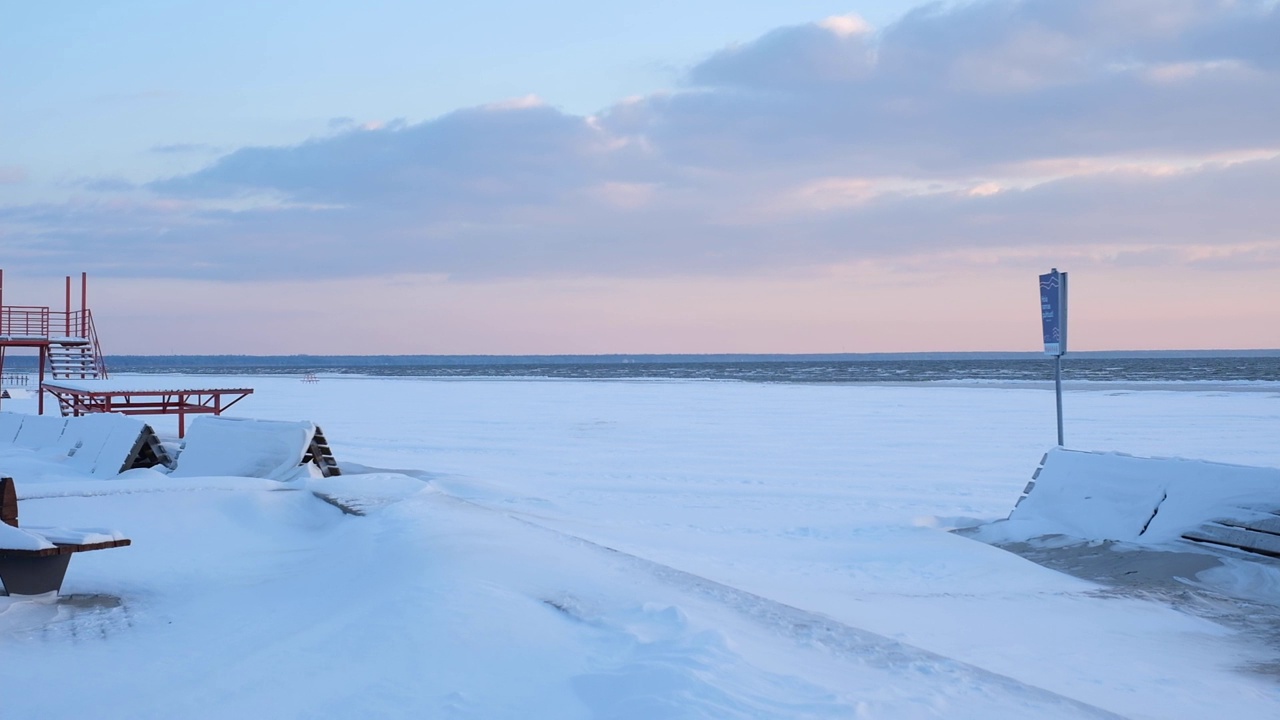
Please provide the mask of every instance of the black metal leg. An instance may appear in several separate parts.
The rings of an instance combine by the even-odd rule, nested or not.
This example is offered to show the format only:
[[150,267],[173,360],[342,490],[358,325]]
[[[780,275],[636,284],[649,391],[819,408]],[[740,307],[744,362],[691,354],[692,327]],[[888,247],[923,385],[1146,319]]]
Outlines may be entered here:
[[35,595],[59,591],[67,570],[71,557],[70,553],[33,558],[13,557],[0,557],[0,581],[8,595]]

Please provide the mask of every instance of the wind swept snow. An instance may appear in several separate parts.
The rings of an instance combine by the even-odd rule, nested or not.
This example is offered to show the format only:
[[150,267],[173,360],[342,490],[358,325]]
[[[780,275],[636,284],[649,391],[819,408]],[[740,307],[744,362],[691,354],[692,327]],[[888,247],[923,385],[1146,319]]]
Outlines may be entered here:
[[[345,471],[341,477],[273,480],[225,475],[172,477],[151,469],[95,480],[66,466],[43,470],[20,449],[0,452],[0,468],[17,477],[24,525],[118,527],[135,544],[73,562],[61,599],[0,598],[0,662],[4,714],[17,717],[546,718],[1155,718],[1268,717],[1280,713],[1280,686],[1268,673],[1280,650],[1259,637],[1138,593],[1118,593],[945,530],[1005,518],[1053,436],[1053,395],[1037,389],[776,385],[712,382],[369,379],[325,377],[313,385],[288,378],[252,378],[257,393],[236,410],[255,419],[321,424]],[[1275,466],[1280,393],[1083,390],[1068,393],[1068,438],[1077,447]],[[1271,568],[1241,561],[1207,570],[1252,590],[1278,586]]]

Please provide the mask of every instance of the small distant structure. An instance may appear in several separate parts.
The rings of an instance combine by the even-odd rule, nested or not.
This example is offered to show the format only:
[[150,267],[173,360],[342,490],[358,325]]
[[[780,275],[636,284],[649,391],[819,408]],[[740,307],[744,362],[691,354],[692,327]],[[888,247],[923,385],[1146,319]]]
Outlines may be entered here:
[[24,372],[10,372],[0,375],[0,386],[7,387],[18,387],[16,386],[26,387],[29,383],[29,374]]
[[5,353],[10,348],[35,348],[38,353],[38,413],[43,416],[46,392],[57,398],[62,416],[78,416],[94,413],[119,413],[127,415],[174,414],[178,416],[179,437],[185,436],[187,414],[219,414],[254,391],[250,388],[149,388],[139,381],[110,382],[92,315],[87,305],[87,273],[81,273],[79,309],[72,309],[72,276],[66,276],[65,310],[55,310],[47,306],[4,305],[3,272],[0,268],[0,378],[7,377],[4,372]]
[[310,372],[303,375],[302,382],[307,383],[317,383],[318,379],[315,373],[310,373]]

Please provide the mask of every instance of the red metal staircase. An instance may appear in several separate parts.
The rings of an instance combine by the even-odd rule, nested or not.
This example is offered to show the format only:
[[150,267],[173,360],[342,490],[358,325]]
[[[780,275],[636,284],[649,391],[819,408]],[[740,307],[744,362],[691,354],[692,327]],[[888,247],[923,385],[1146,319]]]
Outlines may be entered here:
[[84,379],[107,378],[108,374],[101,351],[91,312],[86,309],[65,314],[64,335],[51,337],[47,355],[47,369],[52,379]]
[[[49,306],[3,305],[3,272],[0,270],[0,372],[3,372],[6,351],[9,347],[35,349],[39,354],[38,364],[41,387],[47,377],[53,380],[78,380],[99,379],[108,377],[92,314],[86,305],[87,275],[81,274],[80,310],[72,310],[72,284],[70,275],[66,279],[66,311],[52,310]],[[39,394],[41,413],[43,409],[44,394],[42,390]],[[69,409],[65,406],[61,408],[65,415]]]
[[52,311],[48,307],[26,306],[0,306],[0,356],[8,346],[33,347],[45,350],[44,369],[52,379],[92,379],[108,377],[91,313],[88,309],[68,312]]

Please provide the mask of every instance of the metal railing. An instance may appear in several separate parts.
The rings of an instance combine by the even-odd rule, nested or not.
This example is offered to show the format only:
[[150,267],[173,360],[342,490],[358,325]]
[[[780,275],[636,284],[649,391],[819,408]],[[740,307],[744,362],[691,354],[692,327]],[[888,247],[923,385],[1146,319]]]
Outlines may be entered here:
[[81,325],[84,335],[92,345],[95,365],[99,377],[104,379],[109,377],[90,310],[84,309],[83,315],[80,319]]
[[22,337],[47,338],[50,329],[51,313],[49,307],[31,306],[0,306],[0,336],[7,337]]
[[51,312],[52,329],[61,330],[65,333],[65,337],[72,338],[90,339],[92,332],[92,316],[88,309],[68,312]]
[[100,378],[108,377],[91,311],[87,309],[70,311],[54,311],[46,306],[0,306],[0,337],[46,340],[60,339],[83,340],[92,347],[95,369]]

